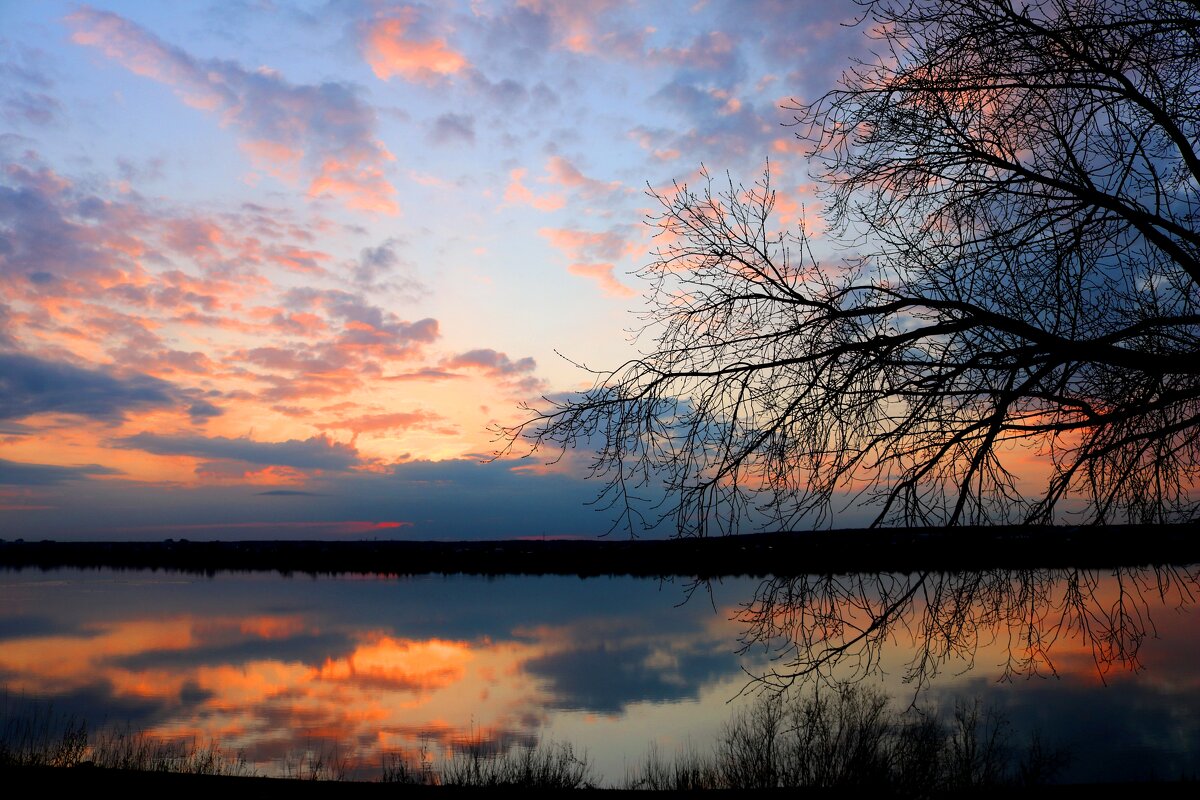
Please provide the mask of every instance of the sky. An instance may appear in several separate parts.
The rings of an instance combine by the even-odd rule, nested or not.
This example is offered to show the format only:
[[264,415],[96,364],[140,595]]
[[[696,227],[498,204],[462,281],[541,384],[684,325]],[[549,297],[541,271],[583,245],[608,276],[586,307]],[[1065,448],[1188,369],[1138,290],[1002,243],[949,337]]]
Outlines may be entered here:
[[614,520],[592,502],[602,487],[586,480],[586,453],[547,466],[547,454],[490,460],[499,445],[493,429],[525,419],[521,405],[589,388],[592,379],[579,365],[613,368],[639,351],[631,337],[648,288],[633,272],[652,260],[654,195],[711,175],[751,184],[769,164],[779,227],[807,220],[820,248],[820,203],[786,106],[822,95],[871,44],[850,0],[811,2],[215,2],[77,4],[0,2],[0,539],[373,538],[446,539],[604,534]]

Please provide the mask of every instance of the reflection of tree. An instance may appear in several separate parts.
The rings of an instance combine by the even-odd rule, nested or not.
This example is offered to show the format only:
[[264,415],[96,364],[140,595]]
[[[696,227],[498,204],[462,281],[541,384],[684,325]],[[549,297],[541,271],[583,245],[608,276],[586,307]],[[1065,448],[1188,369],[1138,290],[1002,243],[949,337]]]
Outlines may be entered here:
[[1002,677],[1059,674],[1051,651],[1088,650],[1101,681],[1112,668],[1139,671],[1142,640],[1157,633],[1149,613],[1152,606],[1184,608],[1193,604],[1200,593],[1200,566],[1118,568],[1107,574],[1087,569],[1001,569],[983,572],[805,576],[765,579],[736,618],[746,626],[741,638],[742,653],[764,648],[771,654],[771,667],[759,677],[764,687],[780,689],[810,680],[853,683],[881,670],[888,649],[911,652],[902,676],[919,691],[951,661],[972,666],[982,647],[1000,646]]

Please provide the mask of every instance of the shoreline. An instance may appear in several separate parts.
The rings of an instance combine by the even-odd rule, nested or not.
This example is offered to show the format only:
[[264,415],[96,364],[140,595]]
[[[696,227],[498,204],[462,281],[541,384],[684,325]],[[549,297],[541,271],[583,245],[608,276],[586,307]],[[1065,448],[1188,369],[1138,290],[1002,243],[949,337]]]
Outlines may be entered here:
[[31,541],[0,539],[0,569],[100,568],[169,570],[197,573],[224,571],[273,571],[286,574],[481,575],[552,575],[716,578],[720,577],[877,572],[960,571],[966,570],[1200,564],[1200,524],[1085,527],[1013,526],[941,528],[867,529],[747,534],[705,538],[610,540],[529,539],[478,541],[297,541],[293,540],[108,542]]

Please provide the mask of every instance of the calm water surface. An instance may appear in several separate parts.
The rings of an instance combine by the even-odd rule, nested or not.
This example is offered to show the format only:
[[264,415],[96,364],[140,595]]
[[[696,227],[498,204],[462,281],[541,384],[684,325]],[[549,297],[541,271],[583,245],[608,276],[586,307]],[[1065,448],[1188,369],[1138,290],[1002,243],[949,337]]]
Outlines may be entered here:
[[1004,714],[1018,742],[1033,732],[1073,753],[1065,780],[1120,780],[1200,776],[1200,625],[1193,604],[1200,595],[1200,568],[1077,570],[725,580],[704,585],[623,578],[505,577],[284,577],[272,574],[222,573],[210,578],[177,573],[98,570],[0,571],[0,679],[10,696],[52,700],[54,710],[100,724],[129,724],[157,735],[219,741],[226,750],[242,749],[266,773],[306,749],[335,745],[360,766],[360,777],[376,778],[382,753],[397,750],[445,756],[468,740],[503,747],[540,740],[567,741],[586,753],[606,781],[620,783],[654,745],[662,754],[711,748],[723,725],[761,686],[788,687],[793,695],[855,683],[883,688],[899,707],[940,714],[976,699]]

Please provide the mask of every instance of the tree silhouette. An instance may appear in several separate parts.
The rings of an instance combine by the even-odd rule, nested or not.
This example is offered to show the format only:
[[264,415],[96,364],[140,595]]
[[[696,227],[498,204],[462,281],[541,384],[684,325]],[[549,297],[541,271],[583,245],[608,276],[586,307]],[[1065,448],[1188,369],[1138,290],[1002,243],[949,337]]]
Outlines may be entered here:
[[[524,423],[505,431],[510,440],[564,449],[587,442],[627,530],[672,517],[681,535],[734,530],[749,514],[772,525],[825,524],[840,503],[869,506],[875,524],[955,524],[1005,521],[1052,522],[1073,509],[1083,522],[1162,522],[1195,516],[1200,458],[1200,7],[1184,0],[880,0],[864,4],[863,26],[877,39],[877,58],[854,64],[834,91],[789,108],[824,188],[825,217],[845,256],[818,264],[805,231],[774,232],[770,220],[775,198],[768,174],[748,189],[731,181],[658,194],[660,247],[641,274],[651,282],[642,340],[654,343],[642,357],[596,375],[592,390],[536,409]],[[650,515],[636,499],[644,486],[662,481],[669,498]]]

